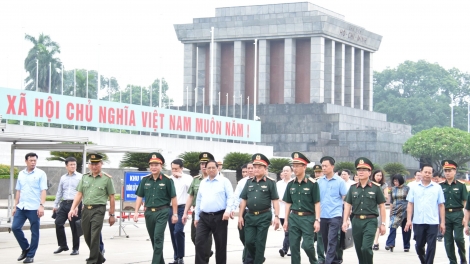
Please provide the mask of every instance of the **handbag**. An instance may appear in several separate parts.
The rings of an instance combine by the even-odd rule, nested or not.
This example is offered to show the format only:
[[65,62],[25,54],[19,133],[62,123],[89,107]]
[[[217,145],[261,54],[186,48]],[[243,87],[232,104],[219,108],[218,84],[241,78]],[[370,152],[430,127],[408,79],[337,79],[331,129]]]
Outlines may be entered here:
[[353,241],[352,228],[348,228],[346,232],[341,231],[340,240],[340,245],[343,250],[353,247],[354,243]]
[[76,225],[76,230],[78,237],[82,236],[83,234],[83,230],[81,224],[81,219],[78,220],[73,223]]

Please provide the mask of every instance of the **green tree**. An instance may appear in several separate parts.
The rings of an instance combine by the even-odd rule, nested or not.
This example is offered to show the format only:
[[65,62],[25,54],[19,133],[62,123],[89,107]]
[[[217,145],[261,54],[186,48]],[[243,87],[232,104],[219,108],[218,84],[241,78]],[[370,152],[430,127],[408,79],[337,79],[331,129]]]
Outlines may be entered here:
[[177,156],[183,160],[183,166],[189,170],[190,170],[190,174],[191,176],[195,176],[199,174],[200,168],[200,163],[199,158],[200,152],[184,152]]
[[[122,90],[113,91],[112,96],[112,101],[138,105],[150,106],[157,107],[159,102],[159,88],[160,82],[157,78],[152,84],[147,87],[144,86],[128,85]],[[173,104],[173,99],[169,98],[167,94],[169,87],[165,79],[163,79],[162,94],[162,107],[168,108],[167,107]],[[152,104],[150,104],[150,89],[152,92]],[[132,91],[132,96],[130,95]]]
[[454,160],[458,165],[463,165],[470,160],[470,134],[459,129],[447,127],[441,128],[433,128],[419,132],[407,140],[403,146],[403,153],[408,154],[420,161],[426,163],[433,165],[436,170],[440,173],[442,172],[441,161],[444,159],[449,159]]
[[[63,163],[67,157],[73,157],[77,159],[77,165],[76,170],[79,172],[84,173],[83,166],[83,153],[81,152],[75,152],[55,151],[51,151],[50,154],[51,156],[46,158],[46,160],[51,161],[58,161]],[[104,162],[108,162],[109,160],[108,156],[106,154],[102,153],[96,153],[102,155],[103,159]],[[61,144],[82,144],[84,143],[76,142],[71,142],[73,143],[68,142],[64,142]],[[88,142],[88,144],[93,144],[92,142]]]
[[467,120],[466,113],[467,105],[466,100],[470,95],[469,82],[470,84],[470,74],[461,72],[455,68],[447,70],[439,65],[420,60],[416,62],[406,61],[393,69],[386,69],[381,72],[374,72],[374,111],[381,112],[387,114],[388,121],[411,125],[413,133],[434,127],[450,126],[451,109],[449,104],[454,103],[454,126],[463,129],[467,129]]
[[235,170],[236,172],[237,181],[242,178],[241,169],[242,165],[243,165],[251,161],[251,159],[252,155],[247,153],[234,152],[230,152],[224,157],[223,166],[224,170],[225,169]]
[[276,174],[278,179],[280,179],[280,174],[283,170],[284,166],[289,166],[291,161],[290,159],[284,158],[273,158],[271,159],[270,160],[270,164],[268,168],[268,171]]
[[147,153],[136,153],[126,152],[123,157],[123,158],[120,162],[120,166],[121,168],[126,167],[130,167],[137,168],[139,172],[140,171],[147,171],[147,168],[149,168],[149,154]]
[[388,174],[390,177],[391,175],[400,174],[405,176],[410,174],[403,164],[397,162],[393,162],[385,165],[383,169],[387,175]]
[[[60,59],[56,57],[60,52],[59,44],[51,40],[50,36],[41,33],[37,39],[30,35],[26,34],[25,39],[33,44],[33,47],[30,49],[24,62],[25,70],[29,73],[25,80],[26,83],[25,90],[36,90],[36,83],[37,81],[38,91],[44,92],[48,92],[50,83],[52,91],[60,89],[61,81],[61,75],[60,73],[62,66]],[[38,69],[38,80],[36,80],[36,72]],[[51,64],[51,72],[48,70]],[[49,80],[49,71],[51,76]]]
[[334,167],[335,172],[346,169],[350,170],[354,175],[356,172],[355,164],[352,162],[338,162],[336,163],[335,164],[335,169]]
[[[0,179],[4,178],[5,179],[9,179],[10,177],[10,166],[8,165],[0,164]],[[14,168],[14,176],[15,180],[17,178],[19,173],[19,169],[15,167]]]

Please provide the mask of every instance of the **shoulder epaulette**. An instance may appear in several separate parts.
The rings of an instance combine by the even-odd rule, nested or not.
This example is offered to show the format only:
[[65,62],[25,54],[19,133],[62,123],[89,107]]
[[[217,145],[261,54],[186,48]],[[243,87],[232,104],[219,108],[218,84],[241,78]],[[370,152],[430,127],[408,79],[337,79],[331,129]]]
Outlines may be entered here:
[[465,185],[465,182],[461,181],[462,180],[457,180],[459,183],[460,181],[460,183]]
[[438,184],[444,184],[446,182],[444,181],[440,181],[442,182],[438,182]]
[[276,180],[268,176],[266,176],[266,178],[271,180],[274,181]]
[[162,174],[169,179],[171,179],[170,176],[169,176],[165,174]]
[[104,173],[102,174],[110,178],[111,178],[113,177],[105,172],[101,172]]
[[197,179],[201,178],[202,175],[199,174],[199,175],[194,176],[193,179]]
[[153,175],[151,174],[149,174],[143,177],[144,178],[149,178]]
[[310,180],[312,183],[316,183],[317,181],[317,180],[311,177],[309,177],[308,180]]
[[380,184],[373,181],[370,181],[377,186],[380,186],[378,187],[382,186]]

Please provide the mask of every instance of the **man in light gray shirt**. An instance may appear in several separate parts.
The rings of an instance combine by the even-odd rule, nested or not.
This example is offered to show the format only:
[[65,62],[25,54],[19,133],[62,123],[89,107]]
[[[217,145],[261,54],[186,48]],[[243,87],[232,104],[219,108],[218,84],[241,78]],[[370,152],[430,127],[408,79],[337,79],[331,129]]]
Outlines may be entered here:
[[[64,225],[68,217],[69,212],[74,199],[77,193],[77,187],[83,175],[77,172],[76,171],[76,166],[77,160],[73,157],[68,157],[65,161],[65,166],[68,173],[62,176],[59,183],[53,210],[56,215],[55,221],[56,229],[56,234],[59,247],[53,254],[57,254],[69,250],[67,243]],[[78,207],[78,216],[72,218],[69,222],[72,233],[73,243],[72,253],[70,255],[79,255],[79,242],[80,240],[77,231],[76,221],[80,219],[82,206],[81,203]]]

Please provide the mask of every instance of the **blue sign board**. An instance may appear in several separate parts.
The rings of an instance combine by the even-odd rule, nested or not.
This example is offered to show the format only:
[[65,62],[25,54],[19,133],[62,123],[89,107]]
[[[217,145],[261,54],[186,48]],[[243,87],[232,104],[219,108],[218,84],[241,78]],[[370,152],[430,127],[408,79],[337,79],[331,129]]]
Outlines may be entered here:
[[143,177],[149,175],[150,173],[151,172],[133,171],[127,171],[129,172],[124,172],[124,194],[123,201],[127,202],[131,202],[136,201],[136,197],[135,193],[140,182]]

